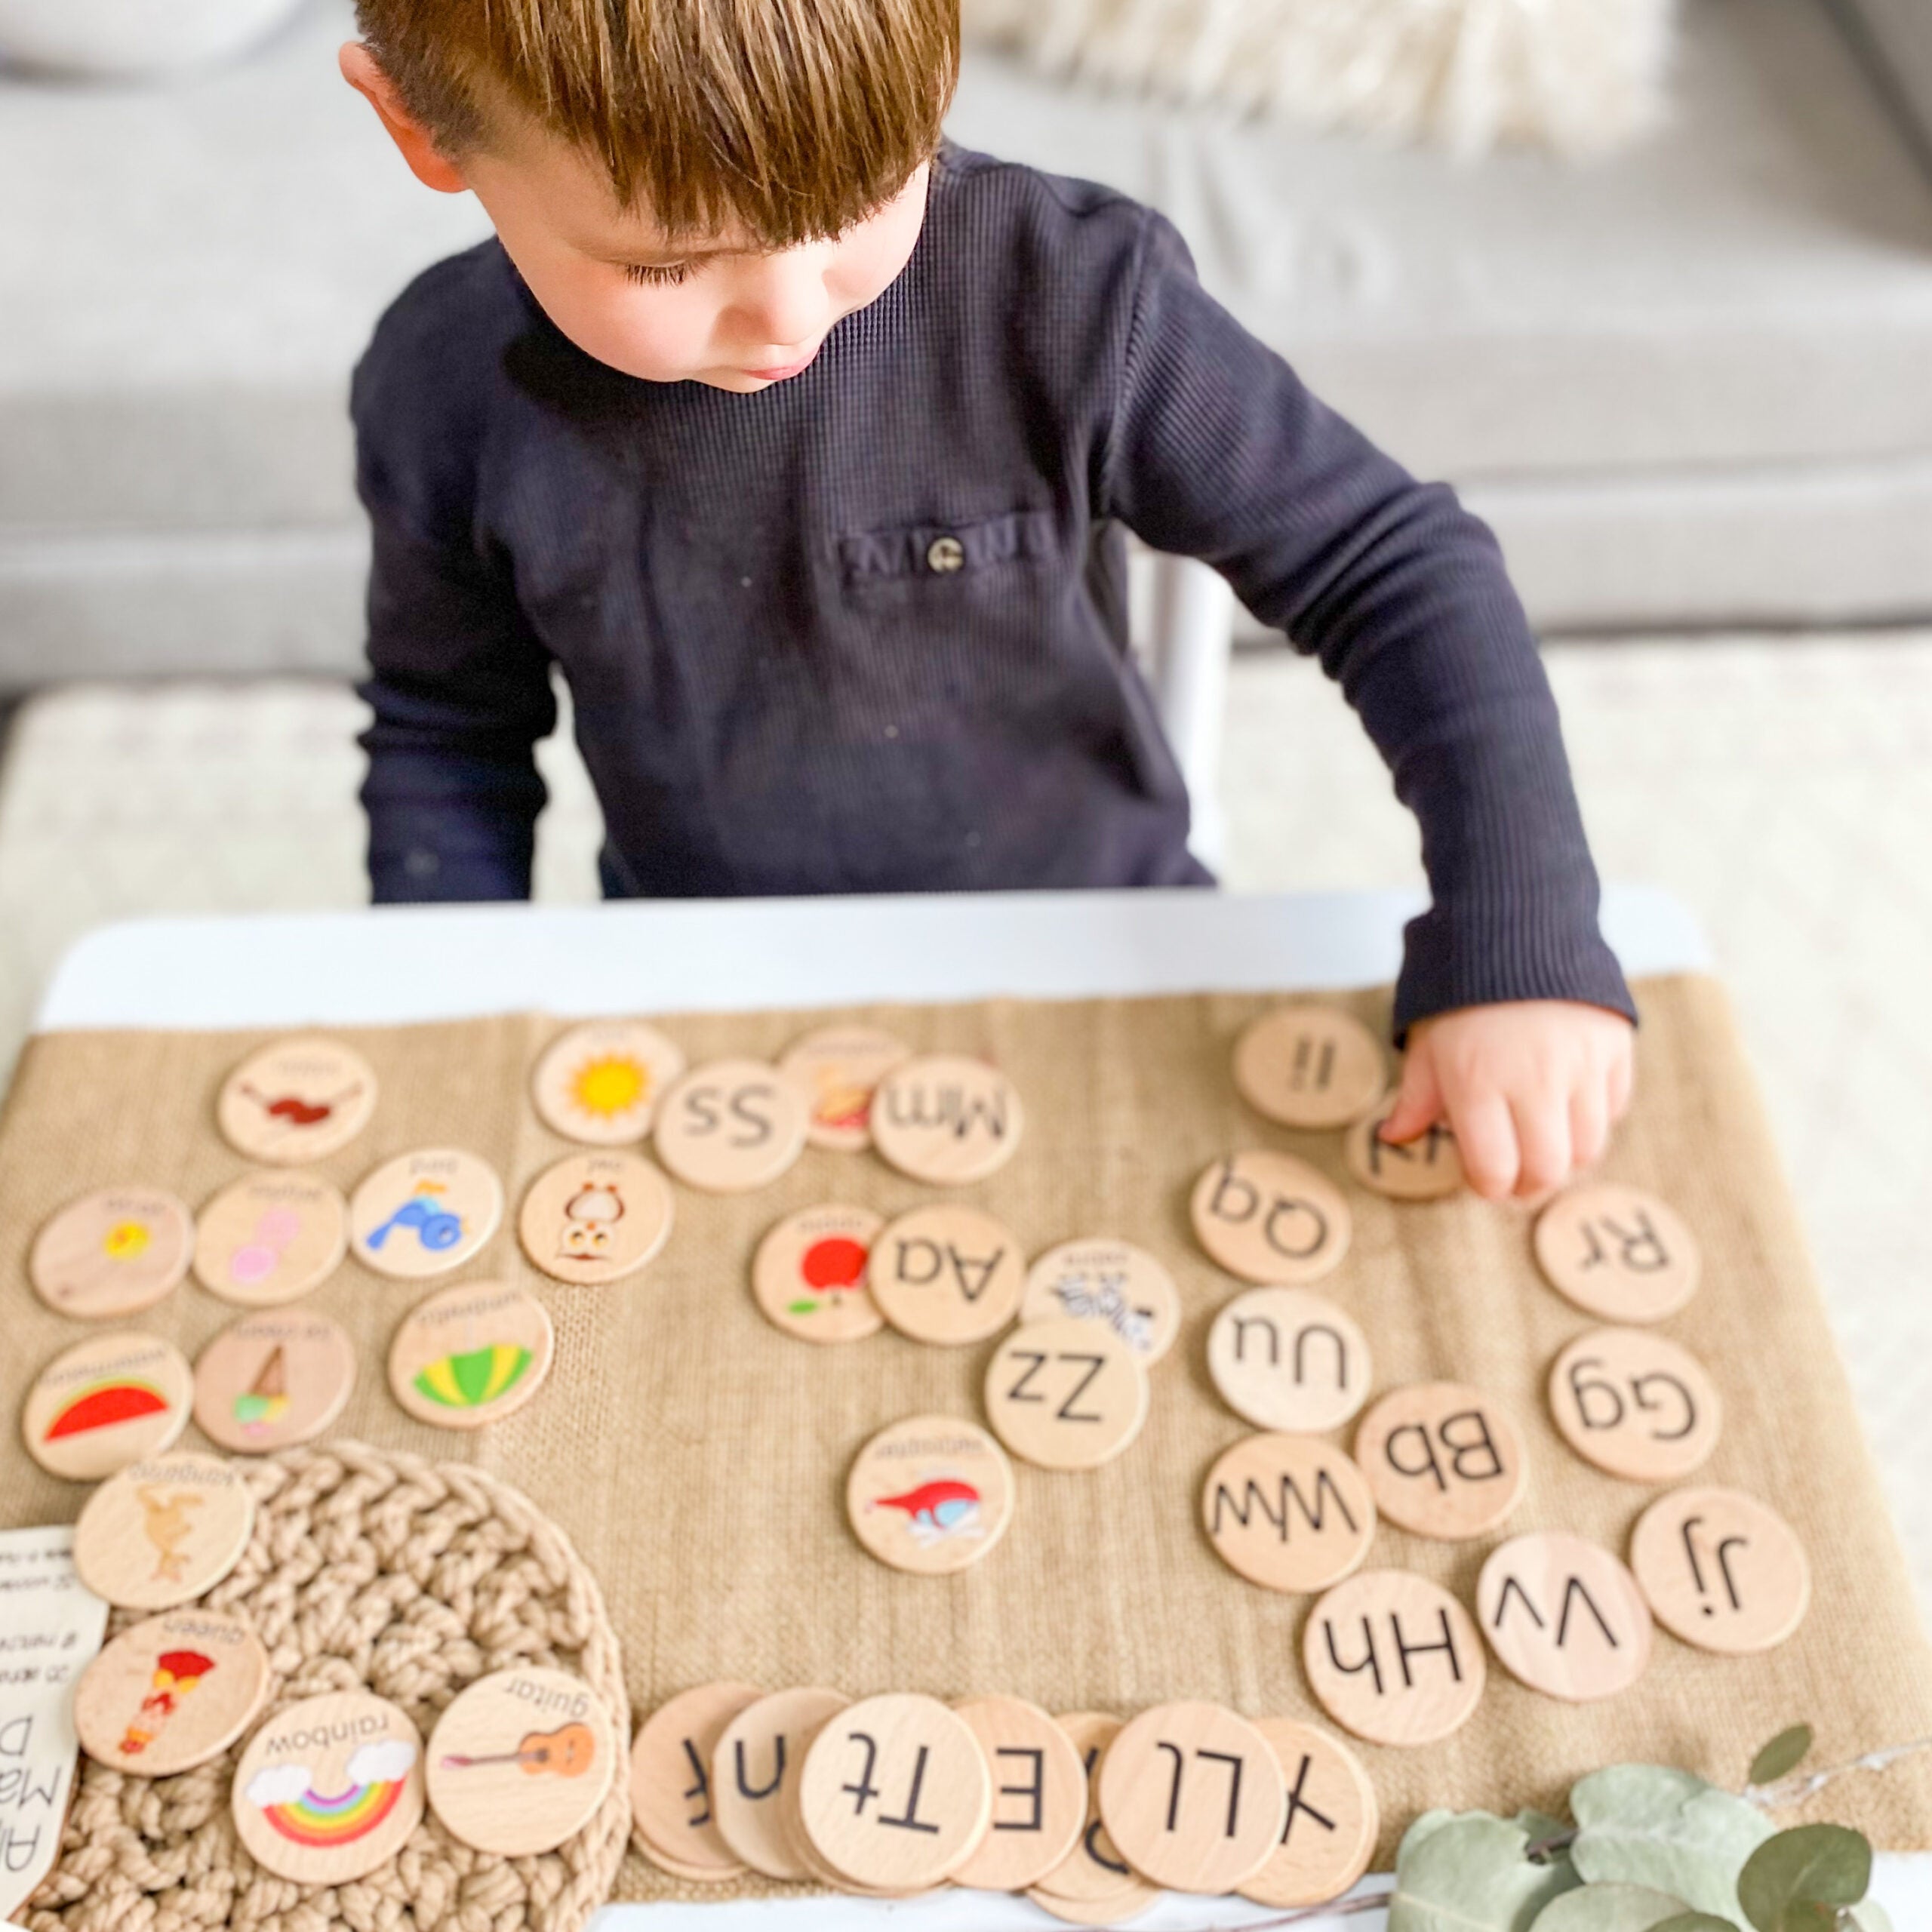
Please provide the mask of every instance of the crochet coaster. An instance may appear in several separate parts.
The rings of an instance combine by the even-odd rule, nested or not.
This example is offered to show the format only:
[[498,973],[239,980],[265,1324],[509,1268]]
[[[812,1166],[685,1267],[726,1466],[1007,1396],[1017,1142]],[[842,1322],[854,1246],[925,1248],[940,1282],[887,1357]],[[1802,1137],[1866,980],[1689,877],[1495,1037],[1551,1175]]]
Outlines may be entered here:
[[[263,1721],[297,1700],[321,1692],[366,1687],[399,1705],[426,1737],[445,1706],[473,1679],[513,1665],[558,1666],[580,1675],[603,1703],[617,1735],[628,1740],[630,1717],[617,1640],[596,1582],[564,1534],[514,1489],[475,1469],[339,1441],[288,1451],[248,1468],[260,1509],[251,1542],[238,1568],[202,1601],[249,1618],[269,1652],[275,1684]],[[591,1825],[555,1852],[511,1860],[470,1850],[427,1814],[393,1860],[364,1880],[334,1887],[302,1886],[264,1872],[239,1844],[230,1818],[229,1787],[240,1743],[211,1763],[176,1777],[143,1780],[85,1760],[57,1865],[29,1904],[25,1922],[35,1932],[198,1932],[215,1927],[316,1932],[340,1924],[372,1932],[577,1932],[609,1892],[629,1833],[628,1783],[620,1776]],[[118,1613],[116,1631],[140,1614]]]

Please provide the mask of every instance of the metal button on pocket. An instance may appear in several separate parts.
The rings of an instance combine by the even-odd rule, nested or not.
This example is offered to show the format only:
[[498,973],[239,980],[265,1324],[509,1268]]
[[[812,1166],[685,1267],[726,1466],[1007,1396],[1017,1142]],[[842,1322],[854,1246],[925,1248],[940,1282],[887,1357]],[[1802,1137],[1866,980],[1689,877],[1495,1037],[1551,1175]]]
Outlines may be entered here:
[[943,535],[933,540],[925,552],[928,567],[936,574],[952,574],[963,568],[965,560],[964,548],[958,537]]

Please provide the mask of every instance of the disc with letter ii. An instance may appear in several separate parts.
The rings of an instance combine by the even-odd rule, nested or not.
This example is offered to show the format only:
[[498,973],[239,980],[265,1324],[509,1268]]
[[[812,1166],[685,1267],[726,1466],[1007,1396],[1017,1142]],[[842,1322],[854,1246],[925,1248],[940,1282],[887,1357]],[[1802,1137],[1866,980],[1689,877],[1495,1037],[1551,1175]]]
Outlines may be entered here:
[[1373,1108],[1386,1089],[1387,1072],[1381,1044],[1366,1026],[1342,1009],[1312,1003],[1278,1007],[1254,1022],[1244,1030],[1236,1043],[1233,1064],[1235,1084],[1249,1105],[1271,1121],[1293,1128],[1323,1129],[1345,1127]]

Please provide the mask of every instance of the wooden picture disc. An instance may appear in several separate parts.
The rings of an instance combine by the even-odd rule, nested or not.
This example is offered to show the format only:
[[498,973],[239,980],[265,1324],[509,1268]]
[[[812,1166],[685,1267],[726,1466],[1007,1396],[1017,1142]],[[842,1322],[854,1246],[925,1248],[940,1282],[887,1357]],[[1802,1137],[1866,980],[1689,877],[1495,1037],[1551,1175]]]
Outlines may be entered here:
[[1500,1404],[1481,1392],[1463,1384],[1440,1382],[1406,1385],[1390,1392],[1374,1404],[1358,1427],[1353,1452],[1383,1517],[1412,1533],[1442,1540],[1463,1540],[1488,1534],[1507,1518],[1522,1499],[1527,1482],[1527,1452],[1519,1430]]
[[1268,1743],[1281,1767],[1287,1793],[1287,1813],[1281,1839],[1266,1863],[1240,1887],[1242,1897],[1281,1911],[1323,1904],[1339,1898],[1362,1876],[1369,1863],[1380,1826],[1379,1805],[1373,1784],[1360,1760],[1340,1740],[1317,1727],[1286,1718],[1259,1719],[1255,1726]]
[[1456,1598],[1420,1574],[1399,1570],[1361,1571],[1318,1601],[1303,1627],[1303,1661],[1310,1687],[1325,1711],[1344,1728],[1370,1742],[1401,1747],[1426,1745],[1451,1735],[1474,1715],[1487,1681],[1482,1643],[1467,1612]]
[[1299,1004],[1278,1008],[1248,1025],[1236,1042],[1232,1067],[1236,1087],[1251,1107],[1272,1121],[1293,1128],[1327,1129],[1346,1126],[1374,1107],[1385,1091],[1389,1075],[1383,1048],[1375,1034],[1348,1012],[1329,1006]]
[[658,1168],[632,1153],[608,1150],[570,1155],[538,1177],[525,1194],[519,1217],[518,1235],[526,1256],[539,1270],[559,1281],[588,1284],[613,1283],[642,1269],[662,1250],[670,1234],[674,1213],[672,1189]]
[[720,1882],[742,1874],[746,1868],[727,1844],[717,1825],[712,1783],[713,1762],[718,1740],[731,1721],[765,1694],[750,1684],[726,1681],[699,1686],[674,1697],[654,1712],[640,1728],[630,1754],[630,1789],[635,1832],[651,1854],[680,1875],[703,1881]]
[[1542,1211],[1535,1225],[1534,1245],[1538,1265],[1550,1284],[1574,1304],[1602,1320],[1623,1324],[1650,1324],[1663,1320],[1684,1306],[1696,1292],[1701,1271],[1700,1249],[1687,1225],[1665,1202],[1639,1190],[1615,1183],[1592,1181],[1562,1192]]
[[1295,1433],[1319,1433],[1340,1426],[1356,1413],[1367,1395],[1374,1376],[1370,1349],[1360,1326],[1332,1300],[1311,1290],[1257,1286],[1235,1295],[1220,1308],[1209,1331],[1206,1352],[1210,1375],[1220,1397],[1235,1413],[1260,1428]]
[[79,1320],[115,1319],[141,1312],[164,1298],[185,1275],[194,1247],[193,1220],[186,1207],[170,1193],[143,1187],[115,1187],[92,1192],[68,1203],[42,1224],[27,1260],[29,1278],[40,1298],[57,1312]]
[[1217,1555],[1235,1573],[1266,1588],[1291,1594],[1323,1590],[1358,1569],[1367,1555],[1376,1527],[1375,1505],[1360,1472],[1343,1451],[1315,1438],[1266,1432],[1245,1438],[1226,1450],[1210,1469],[1202,1494],[1202,1524]]
[[783,1787],[800,1776],[804,1737],[846,1707],[851,1700],[838,1691],[819,1687],[800,1687],[761,1697],[743,1708],[721,1728],[714,1751],[710,1774],[712,1806],[718,1831],[734,1857],[745,1866],[768,1877],[797,1881],[811,1875],[787,1839],[778,1802]]
[[777,1223],[765,1235],[754,1257],[751,1276],[755,1300],[766,1318],[785,1333],[815,1343],[832,1343],[860,1340],[876,1333],[885,1324],[866,1281],[871,1249],[884,1222],[869,1208],[835,1203],[800,1211]]
[[217,1125],[229,1144],[246,1157],[279,1166],[300,1166],[324,1158],[348,1145],[361,1133],[374,1112],[379,1091],[374,1071],[359,1054],[338,1042],[318,1036],[303,1036],[275,1042],[248,1057],[228,1078],[217,1100]]
[[88,1589],[116,1607],[144,1610],[171,1609],[202,1596],[235,1569],[252,1535],[257,1506],[239,1466],[224,1460],[189,1452],[131,1463],[106,1480],[88,1497],[75,1525],[72,1555],[76,1571]]
[[848,1518],[860,1543],[872,1555],[892,1567],[918,1575],[943,1575],[962,1571],[986,1555],[1008,1531],[1015,1506],[1013,1472],[1003,1449],[986,1431],[971,1422],[943,1415],[921,1415],[895,1423],[871,1438],[855,1459],[848,1475],[846,1494]]
[[243,1307],[267,1307],[288,1303],[320,1284],[341,1264],[347,1250],[349,1208],[340,1191],[320,1175],[273,1169],[245,1174],[218,1193],[204,1208],[197,1227],[193,1260],[195,1276],[212,1294]]
[[991,1774],[972,1727],[943,1703],[921,1694],[888,1694],[864,1699],[841,1710],[818,1731],[804,1758],[797,1798],[803,1830],[826,1864],[865,1886],[909,1892],[937,1884],[954,1875],[977,1848],[988,1830],[992,1798]]
[[1042,1468],[1062,1470],[1092,1470],[1121,1453],[1137,1437],[1146,1417],[1149,1395],[1146,1371],[1132,1347],[1105,1325],[1071,1317],[1024,1325],[1006,1337],[989,1361],[983,1386],[985,1405],[992,1427],[1011,1454]]
[[1652,1617],[1634,1577],[1609,1550],[1566,1532],[1543,1532],[1514,1537],[1490,1553],[1477,1585],[1477,1614],[1484,1635],[1501,1663],[1521,1682],[1552,1697],[1571,1703],[1593,1702],[1629,1689],[1643,1675],[1652,1647]]
[[1656,1332],[1629,1328],[1602,1328],[1577,1338],[1558,1356],[1549,1378],[1549,1400],[1557,1429],[1580,1456],[1611,1475],[1635,1481],[1660,1484],[1679,1481],[1702,1466],[1715,1447],[1721,1429],[1721,1403],[1715,1386],[1697,1360],[1676,1343]]
[[1045,1711],[1023,1700],[993,1695],[958,1702],[953,1708],[974,1734],[992,1774],[992,1801],[989,1826],[979,1847],[952,1877],[961,1887],[1010,1892],[1022,1890],[1042,1881],[1072,1853],[1086,1823],[1088,1792],[1085,1769],[1071,1739]]
[[1027,1894],[1031,1900],[1057,1916],[1072,1923],[1109,1924],[1131,1919],[1155,1903],[1159,1894],[1137,1875],[1108,1835],[1097,1808],[1097,1772],[1107,1749],[1123,1727],[1121,1719],[1106,1713],[1082,1712],[1057,1715],[1054,1721],[1066,1733],[1081,1758],[1087,1780],[1085,1824],[1072,1853]]
[[268,1654],[250,1625],[239,1617],[217,1611],[175,1610],[137,1624],[116,1637],[84,1670],[74,1693],[74,1722],[81,1743],[91,1757],[112,1768],[143,1777],[170,1777],[208,1761],[231,1746],[251,1724],[266,1700],[271,1675]]
[[232,1808],[238,1835],[249,1854],[266,1870],[300,1884],[334,1887],[369,1875],[398,1852],[423,1817],[425,1787],[421,1737],[397,1706],[365,1690],[325,1693],[284,1707],[257,1729],[242,1754],[232,1786]]
[[866,1279],[874,1300],[887,1322],[913,1340],[942,1346],[959,1346],[985,1340],[1009,1325],[1018,1309],[1026,1280],[1022,1245],[1009,1229],[989,1214],[961,1204],[943,1202],[913,1209],[878,1232],[870,1249]]
[[1363,1186],[1389,1199],[1413,1202],[1436,1201],[1454,1195],[1464,1187],[1465,1178],[1455,1137],[1446,1122],[1437,1121],[1413,1140],[1397,1145],[1382,1140],[1379,1129],[1394,1111],[1395,1097],[1392,1094],[1349,1128],[1344,1140],[1345,1158],[1350,1173]]
[[376,1168],[356,1187],[350,1205],[351,1240],[358,1258],[376,1272],[401,1279],[423,1279],[447,1273],[474,1258],[495,1234],[504,1206],[502,1186],[494,1171],[477,1156],[458,1149],[425,1149],[400,1155]]
[[881,1078],[870,1114],[873,1144],[888,1163],[911,1177],[937,1185],[959,1185],[983,1180],[1003,1167],[1017,1149],[1024,1128],[1024,1109],[1017,1091],[1004,1073],[985,1061],[945,1054],[904,1061]]
[[795,1041],[779,1061],[780,1070],[800,1087],[809,1108],[808,1137],[812,1145],[837,1151],[861,1151],[871,1145],[870,1115],[877,1086],[885,1073],[912,1057],[911,1051],[901,1040],[881,1029],[841,1023],[815,1029]]
[[1221,1894],[1234,1891],[1266,1866],[1279,1843],[1285,1821],[1286,1792],[1280,1765],[1261,1733],[1244,1720],[1213,1703],[1188,1700],[1157,1706],[1131,1719],[1112,1740],[1099,1767],[1098,1804],[1110,1837],[1136,1871],[1164,1887],[1181,1891]]
[[722,1194],[752,1191],[777,1180],[795,1164],[806,1145],[809,1115],[804,1097],[795,1084],[769,1063],[746,1059],[723,1059],[700,1066],[683,1075],[663,1095],[654,1125],[654,1145],[659,1159],[675,1178],[700,1191]]
[[1252,1282],[1295,1285],[1312,1283],[1333,1272],[1347,1252],[1352,1228],[1349,1211],[1342,1192],[1318,1170],[1290,1155],[1255,1149],[1224,1158],[1203,1172],[1193,1191],[1190,1213],[1196,1237],[1209,1257],[1226,1271]]
[[58,1355],[38,1377],[23,1408],[22,1430],[26,1447],[40,1466],[57,1476],[82,1481],[97,1481],[143,1457],[160,1454],[177,1441],[189,1419],[193,1394],[192,1372],[180,1351],[165,1340],[135,1331],[122,1331],[92,1337]]
[[1149,1367],[1166,1355],[1180,1330],[1183,1312],[1178,1288],[1167,1267],[1146,1251],[1126,1241],[1108,1238],[1090,1238],[1061,1244],[1035,1259],[1028,1272],[1018,1314],[1023,1324],[1065,1317],[1098,1322],[1112,1328]]
[[540,1118],[554,1133],[582,1144],[612,1147],[641,1142],[650,1131],[660,1095],[685,1069],[683,1051],[657,1029],[640,1020],[617,1019],[588,1021],[571,1027],[557,1037],[539,1057],[532,1078],[532,1100]]
[[441,1713],[431,1736],[426,1763],[427,1802],[451,1835],[475,1849],[508,1858],[531,1856],[555,1850],[591,1823],[611,1789],[619,1755],[615,1734],[605,1709],[583,1678],[557,1669],[520,1664],[496,1672],[469,1684]]
[[552,1321],[543,1306],[520,1287],[481,1280],[457,1284],[431,1297],[413,1309],[396,1331],[387,1359],[390,1388],[399,1406],[417,1420],[448,1429],[474,1429],[515,1413],[534,1398],[549,1371],[555,1347]]
[[309,1310],[267,1310],[243,1316],[220,1332],[204,1349],[195,1366],[194,1419],[205,1435],[232,1453],[261,1454],[314,1439],[334,1424],[349,1400],[356,1374],[356,1350],[348,1334],[334,1321]]
[[1767,1504],[1736,1489],[1704,1487],[1674,1490],[1650,1506],[1637,1522],[1630,1542],[1630,1564],[1658,1622],[1687,1644],[1722,1654],[1751,1654],[1770,1650],[1792,1635],[1804,1620],[1810,1598],[1810,1569],[1802,1545],[1787,1522]]

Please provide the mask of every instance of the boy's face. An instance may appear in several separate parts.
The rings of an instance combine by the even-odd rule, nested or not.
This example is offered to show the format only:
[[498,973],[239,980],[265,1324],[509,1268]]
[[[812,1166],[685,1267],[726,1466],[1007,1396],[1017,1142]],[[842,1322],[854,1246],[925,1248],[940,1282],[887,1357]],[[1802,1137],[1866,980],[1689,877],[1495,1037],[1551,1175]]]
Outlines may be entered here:
[[692,381],[749,393],[800,373],[841,318],[869,304],[897,278],[911,256],[924,220],[928,169],[921,165],[895,198],[837,237],[770,253],[728,234],[698,243],[671,242],[643,211],[620,207],[606,175],[579,149],[522,116],[499,113],[489,146],[453,162],[438,154],[426,131],[412,120],[365,48],[353,43],[342,51],[344,75],[371,100],[420,180],[445,192],[473,191],[490,216],[504,248],[551,321],[585,352],[629,376],[657,382]]

